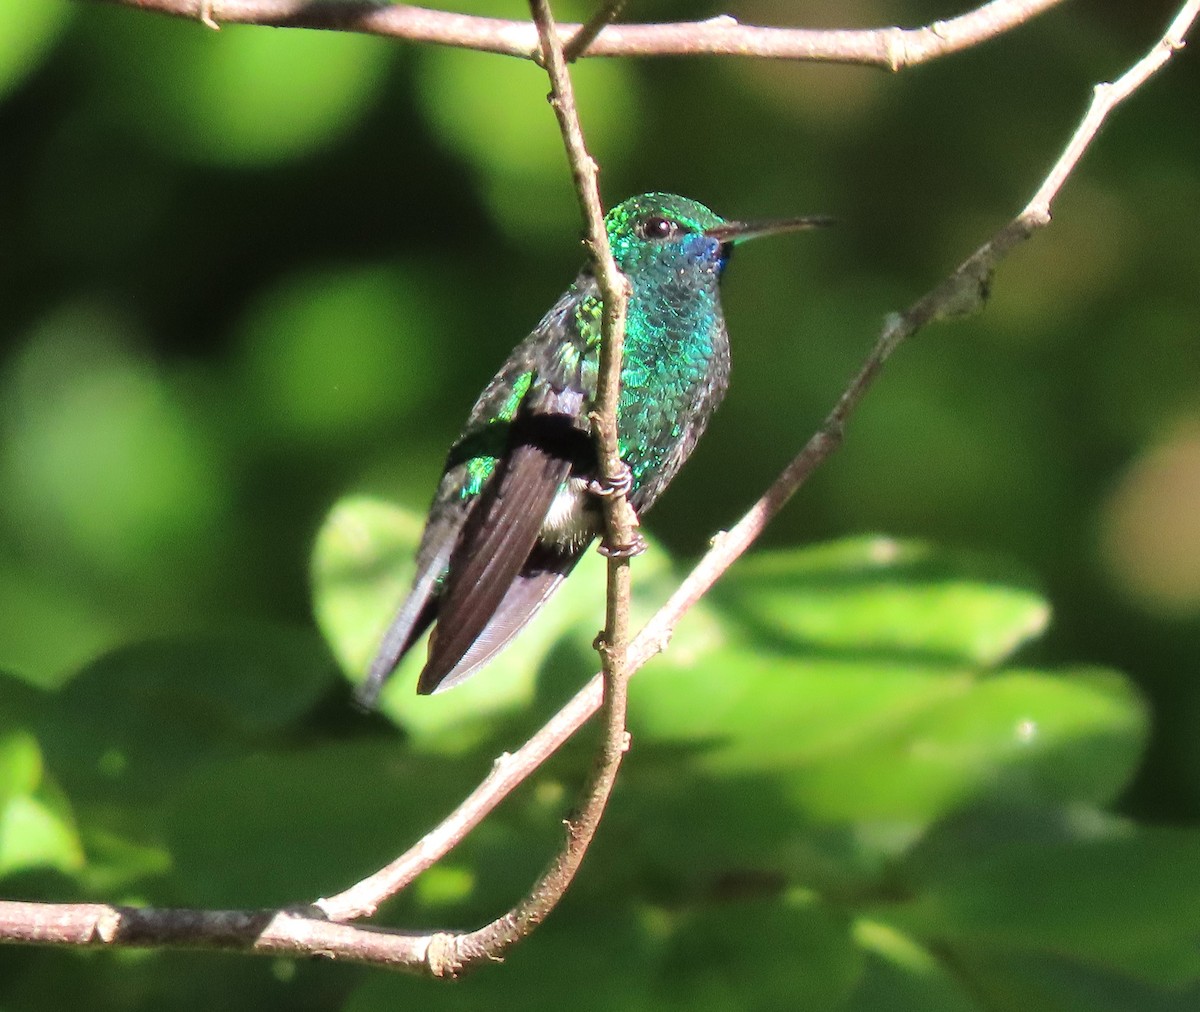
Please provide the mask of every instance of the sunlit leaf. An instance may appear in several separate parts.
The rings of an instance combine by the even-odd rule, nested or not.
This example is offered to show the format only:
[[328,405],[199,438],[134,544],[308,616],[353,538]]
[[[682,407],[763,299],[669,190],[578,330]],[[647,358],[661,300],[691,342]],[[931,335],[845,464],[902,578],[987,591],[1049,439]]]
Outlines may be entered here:
[[866,537],[790,551],[758,553],[736,567],[717,592],[720,600],[752,634],[789,650],[862,657],[875,655],[896,660],[906,657],[992,665],[1044,630],[1050,615],[1048,603],[1010,568],[976,556],[956,556],[918,543]]
[[10,798],[33,791],[41,781],[42,771],[41,752],[35,739],[26,732],[15,731],[0,735],[0,808]]
[[[430,741],[447,732],[442,743],[460,746],[487,725],[490,715],[529,705],[540,673],[552,657],[555,686],[582,685],[598,664],[590,645],[604,621],[604,559],[590,550],[564,585],[526,630],[480,674],[452,691],[418,698],[412,690],[425,656],[420,643],[403,661],[382,700],[383,709],[412,733]],[[364,676],[384,632],[412,583],[416,545],[425,519],[402,508],[358,496],[339,502],[321,529],[313,553],[314,606],[318,622],[344,669],[356,682]],[[668,561],[661,549],[654,547],[638,560],[632,623],[636,629],[668,595],[672,581]],[[709,633],[700,617],[681,641],[681,655]],[[559,649],[566,638],[570,649]],[[460,732],[473,727],[465,739]]]
[[68,803],[55,788],[43,780],[43,761],[38,742],[28,733],[14,732],[0,736],[0,878],[18,871],[53,868],[62,871],[75,871],[83,862],[83,854]]
[[65,812],[40,795],[19,795],[9,799],[0,811],[0,877],[22,870],[33,868],[52,868],[63,871],[73,871],[83,863],[82,850],[74,828]]
[[700,766],[716,771],[768,770],[788,785],[787,792],[810,817],[829,820],[930,817],[979,795],[1025,794],[1042,799],[1105,801],[1130,778],[1143,746],[1147,723],[1140,701],[1118,677],[1104,674],[1045,674],[1010,672],[977,681],[962,671],[830,663],[747,662],[734,654],[718,653],[685,668],[662,664],[633,687],[632,725],[638,734],[695,748]]
[[0,96],[15,86],[29,71],[33,69],[47,52],[68,20],[72,10],[71,5],[63,0],[37,0],[36,4],[24,0],[0,0]]

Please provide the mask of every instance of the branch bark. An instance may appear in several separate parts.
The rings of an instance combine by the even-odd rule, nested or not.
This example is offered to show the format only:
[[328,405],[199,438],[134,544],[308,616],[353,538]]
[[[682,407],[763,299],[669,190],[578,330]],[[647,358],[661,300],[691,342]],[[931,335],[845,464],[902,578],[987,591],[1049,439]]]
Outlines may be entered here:
[[439,958],[442,937],[436,934],[412,935],[336,923],[292,911],[236,911],[147,908],[93,904],[44,904],[0,900],[0,942],[122,948],[167,947],[242,951],[257,954],[316,955],[436,974],[444,967]]
[[[727,15],[705,21],[665,24],[607,25],[586,47],[587,57],[714,55],[859,64],[895,71],[969,48],[1001,34],[1058,5],[1064,0],[995,0],[965,14],[915,29],[890,27],[868,30],[820,30],[742,25]],[[528,22],[473,16],[375,0],[98,0],[102,2],[199,21],[207,25],[236,24],[346,31],[534,59],[540,47],[535,26]],[[576,54],[576,37],[586,26],[568,24],[559,26],[573,59]]]
[[606,0],[593,17],[574,33],[562,51],[567,62],[572,62],[585,54],[595,39],[605,27],[615,20],[624,6],[626,0]]
[[[600,641],[603,723],[602,736],[578,813],[566,820],[566,843],[526,896],[507,913],[476,931],[448,938],[443,957],[444,967],[454,975],[474,964],[497,959],[539,925],[558,904],[577,873],[600,824],[628,744],[626,727],[628,622],[631,588],[628,556],[612,554],[608,560],[606,623]],[[611,492],[604,499],[607,525],[606,545],[630,545],[638,522],[625,494],[615,483],[625,469],[619,450],[617,418],[626,306],[626,282],[612,258],[598,187],[598,166],[586,148],[564,49],[547,0],[529,0],[539,35],[540,56],[551,83],[550,103],[558,120],[586,226],[587,244],[603,302],[602,333],[597,394],[592,419],[602,476]],[[607,4],[600,13],[601,18],[611,16],[619,4]]]

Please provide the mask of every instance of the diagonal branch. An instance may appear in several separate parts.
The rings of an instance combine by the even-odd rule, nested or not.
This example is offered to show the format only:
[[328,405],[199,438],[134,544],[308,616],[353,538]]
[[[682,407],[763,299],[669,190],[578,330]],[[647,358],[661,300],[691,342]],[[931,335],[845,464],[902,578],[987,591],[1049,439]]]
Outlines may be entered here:
[[564,58],[569,63],[584,55],[601,31],[616,19],[625,4],[625,0],[605,0],[604,4],[599,8],[593,17],[586,22],[563,49]]
[[[993,0],[965,14],[913,30],[890,27],[868,30],[820,30],[741,25],[733,17],[723,16],[704,21],[667,24],[607,25],[586,48],[586,55],[611,57],[689,55],[714,55],[862,64],[895,71],[971,47],[999,35],[1058,5],[1063,0]],[[223,23],[346,31],[530,58],[540,50],[536,27],[527,22],[467,15],[375,0],[99,0],[104,2],[203,22],[210,27]],[[583,25],[560,25],[561,34],[575,37]],[[573,38],[569,53],[577,56]]]

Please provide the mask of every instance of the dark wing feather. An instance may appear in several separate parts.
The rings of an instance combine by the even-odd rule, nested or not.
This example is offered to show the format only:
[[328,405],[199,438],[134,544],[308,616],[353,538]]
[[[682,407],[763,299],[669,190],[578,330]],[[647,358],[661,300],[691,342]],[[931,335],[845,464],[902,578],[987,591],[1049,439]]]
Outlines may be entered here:
[[[438,623],[418,691],[427,692],[461,682],[508,642],[546,601],[582,553],[538,549],[536,539],[554,494],[573,466],[577,473],[589,466],[580,462],[592,453],[586,418],[584,369],[594,367],[594,351],[577,329],[576,310],[580,302],[596,294],[595,280],[585,271],[517,348],[475,402],[462,436],[451,450],[418,553],[418,572],[413,588],[386,634],[358,699],[369,706],[398,663],[431,623]],[[479,494],[461,495],[469,460],[493,456],[501,461]],[[519,406],[510,404],[514,389],[528,375],[535,377]],[[457,627],[465,619],[465,628],[479,631],[476,641]],[[499,556],[487,565],[494,549]]]
[[418,683],[418,693],[431,693],[459,662],[489,622],[535,547],[543,522],[558,489],[568,475],[571,462],[551,457],[535,446],[523,445],[514,449],[497,473],[469,518],[450,561],[450,566],[438,607],[438,626],[430,643],[429,658]]
[[[461,664],[504,604],[504,621],[491,627],[488,646],[478,651],[488,657],[501,648],[527,621],[555,588],[543,587],[529,568],[544,521],[559,489],[568,478],[582,446],[587,447],[586,436],[578,427],[584,396],[580,390],[557,390],[539,385],[527,397],[511,427],[510,448],[464,525],[451,559],[438,606],[437,628],[431,640],[429,658],[418,683],[418,693],[431,693],[452,675],[455,685],[480,666],[481,660]],[[520,591],[505,605],[514,584]],[[524,571],[533,582],[517,581]],[[531,609],[522,614],[518,607],[523,604]]]
[[488,623],[455,665],[430,691],[437,692],[454,687],[464,681],[487,663],[516,636],[558,589],[581,558],[587,546],[583,545],[569,552],[537,547],[509,587]]

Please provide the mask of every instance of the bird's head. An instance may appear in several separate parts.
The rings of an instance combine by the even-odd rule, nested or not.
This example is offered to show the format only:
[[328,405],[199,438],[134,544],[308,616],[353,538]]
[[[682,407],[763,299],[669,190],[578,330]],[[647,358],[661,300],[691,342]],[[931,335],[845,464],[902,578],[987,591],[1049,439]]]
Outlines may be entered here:
[[652,192],[629,198],[612,208],[605,220],[610,245],[618,268],[629,277],[649,270],[676,270],[689,266],[717,275],[727,263],[734,244],[754,237],[826,226],[832,222],[830,218],[815,216],[760,222],[728,221],[698,202],[675,194]]

